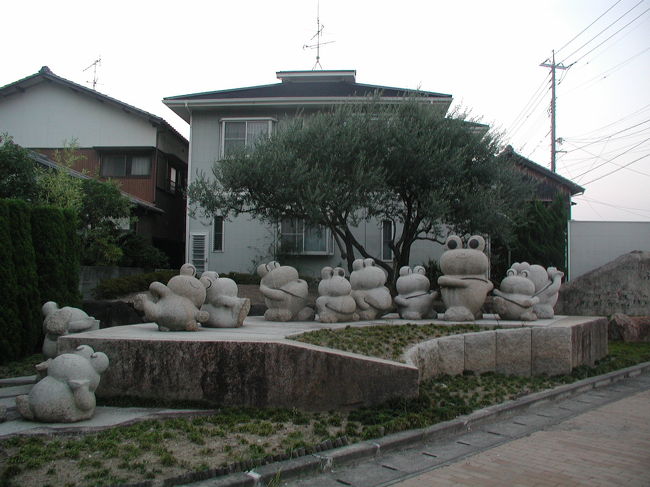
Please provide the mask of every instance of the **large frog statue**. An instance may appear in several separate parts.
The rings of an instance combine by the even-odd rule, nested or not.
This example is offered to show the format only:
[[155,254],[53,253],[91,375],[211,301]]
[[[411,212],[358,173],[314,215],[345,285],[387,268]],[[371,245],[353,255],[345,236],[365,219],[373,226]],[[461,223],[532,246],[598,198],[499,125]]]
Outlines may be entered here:
[[539,298],[532,296],[535,292],[535,287],[532,281],[528,277],[528,270],[522,270],[519,274],[516,268],[512,268],[507,271],[507,276],[502,281],[499,289],[494,289],[494,308],[501,318],[507,320],[516,320],[533,321],[537,320],[537,316],[533,310],[533,306],[539,302]]
[[376,266],[373,258],[357,259],[353,262],[353,270],[350,276],[350,281],[352,289],[352,296],[356,303],[358,316],[360,320],[373,320],[382,316],[393,309],[393,304],[390,292],[384,285],[386,281],[386,275],[383,270]]
[[527,270],[527,277],[534,284],[535,290],[534,296],[540,300],[533,306],[533,310],[537,317],[541,319],[549,319],[554,317],[554,307],[558,299],[558,295],[564,273],[553,266],[545,269],[540,265],[531,265],[526,262],[512,264],[514,268],[520,273]]
[[351,286],[349,282],[345,277],[345,270],[339,267],[334,268],[328,267],[324,267],[321,272],[321,280],[318,287],[319,295],[316,301],[319,322],[330,323],[352,321],[358,320],[358,316],[356,313],[356,303],[354,299],[351,295]]
[[290,266],[281,266],[276,260],[266,264],[258,265],[257,272],[261,278],[260,285],[260,291],[264,297],[267,309],[264,316],[267,321],[308,321],[314,319],[314,310],[307,305],[308,295],[308,286],[307,282],[299,278],[297,270]]
[[100,322],[94,318],[89,316],[81,309],[70,307],[59,308],[57,302],[49,301],[42,306],[42,312],[44,316],[43,327],[43,331],[45,335],[42,351],[46,359],[56,357],[57,353],[57,340],[61,336],[73,333],[79,333],[99,329]]
[[186,263],[180,268],[180,274],[171,278],[166,286],[159,282],[150,283],[149,290],[153,298],[145,294],[138,294],[134,301],[135,308],[144,312],[147,320],[157,323],[160,331],[197,331],[200,323],[208,321],[209,317],[208,312],[199,310],[206,299],[206,287],[195,277],[196,269],[192,264]]
[[440,265],[443,275],[438,280],[443,301],[446,307],[444,317],[445,321],[473,321],[482,318],[481,309],[488,293],[493,289],[493,284],[487,277],[489,266],[489,260],[484,253],[485,241],[481,236],[471,236],[467,243],[467,248],[462,248],[462,241],[460,237],[452,234],[447,240],[445,245],[447,249],[441,256]]
[[25,419],[46,422],[75,422],[91,418],[94,413],[96,402],[94,393],[99,384],[101,374],[108,368],[109,362],[108,358],[103,352],[94,352],[92,348],[86,345],[81,345],[72,353],[65,353],[38,365],[37,370],[47,375],[33,386],[29,395],[21,395],[16,397],[16,406],[18,411]]
[[433,302],[437,294],[436,292],[430,292],[430,281],[426,276],[426,272],[424,266],[417,266],[412,269],[407,266],[403,266],[400,270],[400,276],[397,280],[396,287],[398,294],[394,299],[400,317],[404,319],[413,319],[417,320],[427,318],[431,318],[435,316],[433,309]]
[[232,279],[220,277],[217,272],[211,271],[206,271],[202,273],[200,280],[206,288],[206,299],[200,310],[208,312],[209,318],[206,322],[202,323],[202,326],[216,328],[232,328],[241,327],[250,309],[251,304],[250,299],[238,297],[238,288],[236,283]]

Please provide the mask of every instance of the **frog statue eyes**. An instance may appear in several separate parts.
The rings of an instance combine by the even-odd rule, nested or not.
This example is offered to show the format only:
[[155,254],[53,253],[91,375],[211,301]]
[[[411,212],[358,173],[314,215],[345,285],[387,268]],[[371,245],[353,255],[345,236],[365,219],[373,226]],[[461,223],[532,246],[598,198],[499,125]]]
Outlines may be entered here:
[[481,309],[489,292],[493,289],[493,284],[487,277],[489,266],[489,260],[484,252],[485,246],[485,241],[483,237],[476,235],[469,238],[467,242],[467,248],[463,248],[462,240],[459,236],[451,235],[447,240],[445,246],[447,250],[442,255],[440,261],[440,267],[444,275],[438,279],[442,297],[446,310],[444,316],[445,321],[472,321],[482,318]]

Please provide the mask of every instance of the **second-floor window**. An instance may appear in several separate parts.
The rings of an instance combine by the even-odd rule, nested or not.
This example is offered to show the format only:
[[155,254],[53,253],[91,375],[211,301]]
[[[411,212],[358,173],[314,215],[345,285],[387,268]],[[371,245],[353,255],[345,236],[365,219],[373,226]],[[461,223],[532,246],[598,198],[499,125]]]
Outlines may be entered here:
[[101,162],[101,168],[100,175],[103,177],[146,177],[151,175],[151,157],[148,155],[122,154],[103,154]]
[[236,119],[227,119],[222,121],[222,156],[225,157],[243,149],[252,147],[257,139],[263,136],[270,136],[273,119],[242,120]]
[[395,230],[393,222],[390,220],[383,220],[381,228],[381,259],[385,261],[389,261],[393,259],[393,253],[390,246],[393,241]]

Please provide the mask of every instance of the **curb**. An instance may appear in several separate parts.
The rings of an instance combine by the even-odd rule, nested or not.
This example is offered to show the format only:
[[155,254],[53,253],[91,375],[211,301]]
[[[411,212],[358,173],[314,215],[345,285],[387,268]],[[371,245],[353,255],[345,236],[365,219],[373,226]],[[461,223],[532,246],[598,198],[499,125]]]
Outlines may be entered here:
[[[534,406],[567,398],[594,389],[600,388],[630,377],[635,377],[650,371],[650,361],[623,369],[585,379],[569,384],[561,385],[549,390],[530,394],[521,398],[481,409],[464,416],[428,427],[396,433],[377,439],[354,444],[319,453],[257,467],[249,471],[232,474],[212,480],[211,487],[261,487],[280,475],[283,481],[307,474],[316,474],[357,461],[371,459],[385,452],[396,450],[427,441],[444,439],[470,431],[474,427],[496,419],[506,418]],[[197,475],[189,474],[183,477],[185,482],[195,482],[207,479],[197,471]],[[165,482],[165,485],[180,485]]]

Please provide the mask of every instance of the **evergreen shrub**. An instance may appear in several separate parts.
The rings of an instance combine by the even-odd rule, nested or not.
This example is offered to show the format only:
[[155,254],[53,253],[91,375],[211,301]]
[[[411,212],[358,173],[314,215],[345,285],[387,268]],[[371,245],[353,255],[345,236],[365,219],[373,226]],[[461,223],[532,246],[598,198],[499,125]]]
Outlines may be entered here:
[[117,278],[103,280],[99,284],[93,291],[94,297],[98,299],[112,299],[129,294],[137,292],[144,292],[148,290],[150,283],[157,281],[166,284],[174,276],[179,274],[179,270],[162,270],[158,271],[140,274],[136,274]]

